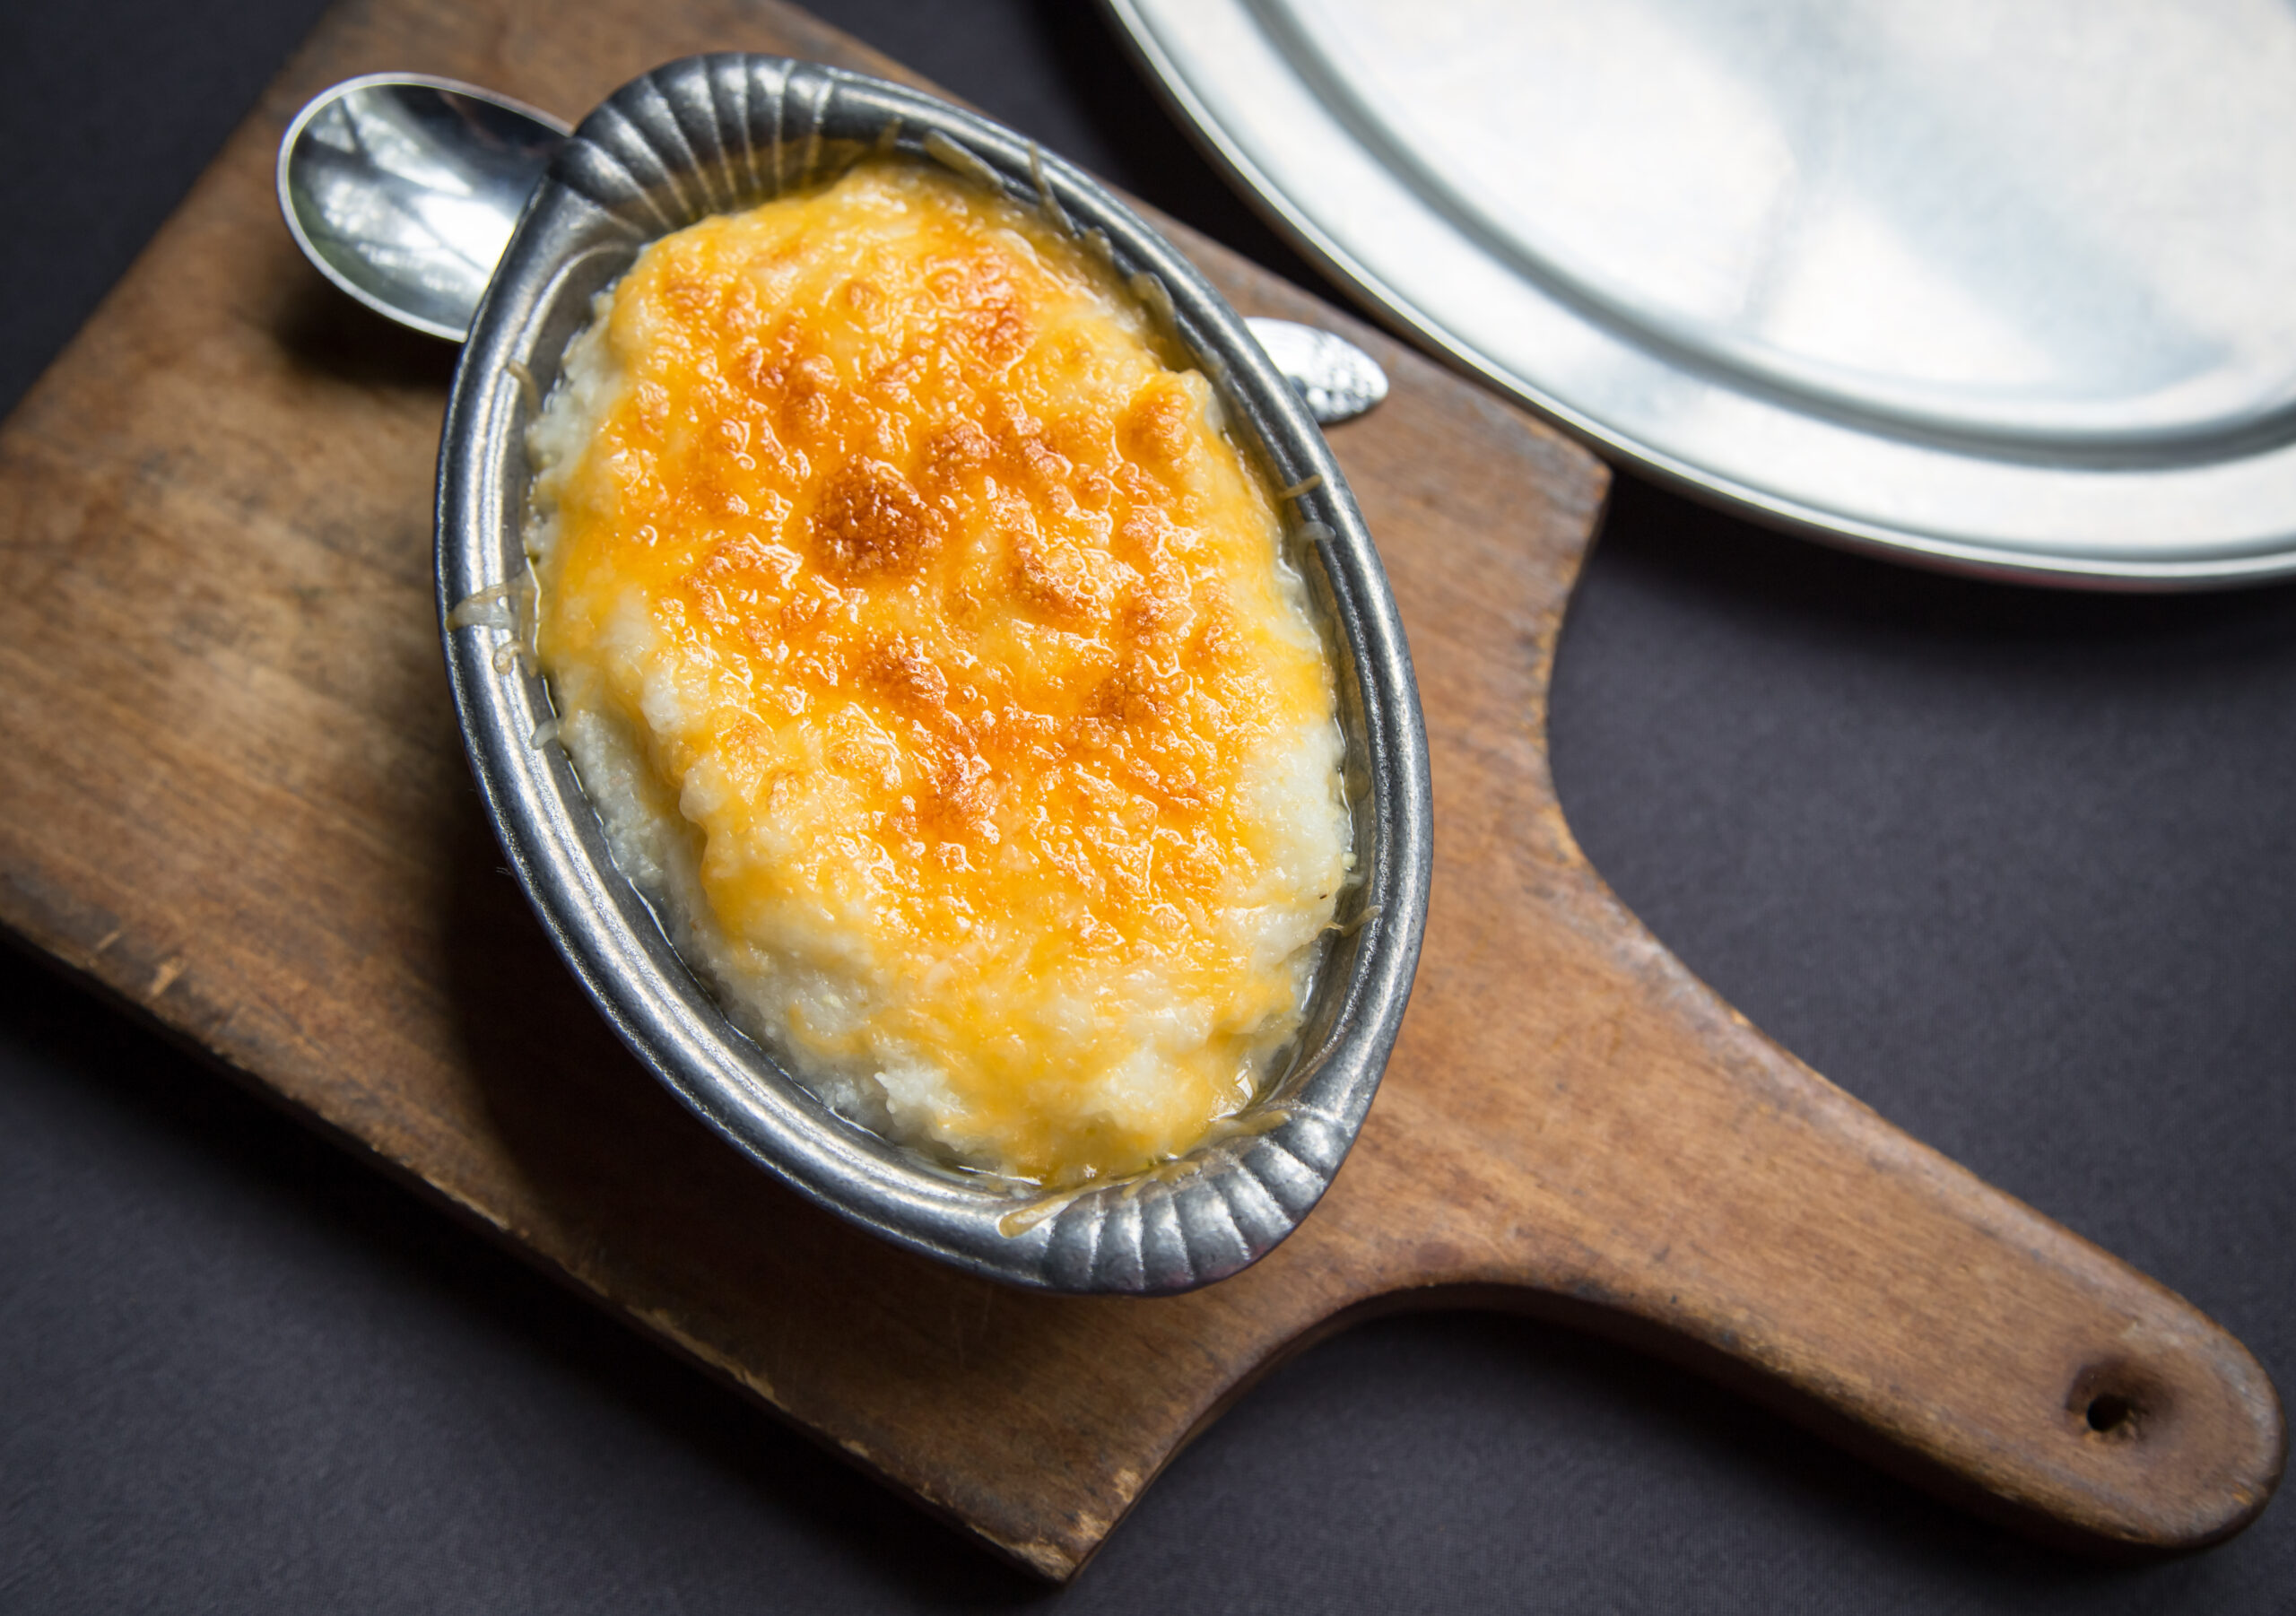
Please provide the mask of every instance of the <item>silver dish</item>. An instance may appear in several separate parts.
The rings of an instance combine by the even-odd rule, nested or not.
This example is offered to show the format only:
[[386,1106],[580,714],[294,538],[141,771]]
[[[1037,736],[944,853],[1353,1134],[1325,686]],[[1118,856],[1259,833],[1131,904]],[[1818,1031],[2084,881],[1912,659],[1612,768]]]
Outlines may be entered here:
[[[906,88],[831,68],[769,56],[718,55],[679,61],[628,84],[589,116],[552,162],[497,270],[461,359],[443,430],[438,500],[438,589],[452,689],[478,784],[512,865],[558,949],[617,1031],[658,1079],[734,1146],[804,1195],[889,1239],[999,1281],[1057,1290],[1149,1294],[1182,1291],[1239,1270],[1279,1243],[1326,1190],[1365,1116],[1400,1021],[1420,947],[1431,861],[1431,804],[1424,737],[1405,638],[1368,532],[1320,431],[1237,316],[1176,250],[1100,186],[1004,127]],[[1176,1169],[1070,1196],[1022,1192],[1002,1181],[945,1169],[840,1119],[734,1027],[675,954],[651,910],[613,864],[597,820],[561,748],[535,742],[552,708],[508,628],[453,625],[455,605],[524,575],[520,531],[529,478],[524,433],[597,291],[622,274],[647,242],[700,218],[823,178],[883,142],[1065,218],[1107,239],[1118,273],[1169,309],[1174,334],[1218,389],[1236,436],[1275,487],[1315,486],[1285,503],[1289,552],[1308,578],[1338,674],[1361,885],[1347,894],[1292,1055],[1245,1118],[1260,1129],[1201,1147]]]
[[2296,11],[2252,0],[2057,0],[2012,6],[1913,0],[1793,0],[1764,6],[1667,0],[1108,0],[1146,65],[1216,154],[1279,223],[1385,317],[1623,460],[1770,522],[1929,565],[2063,584],[2183,588],[2296,574]]

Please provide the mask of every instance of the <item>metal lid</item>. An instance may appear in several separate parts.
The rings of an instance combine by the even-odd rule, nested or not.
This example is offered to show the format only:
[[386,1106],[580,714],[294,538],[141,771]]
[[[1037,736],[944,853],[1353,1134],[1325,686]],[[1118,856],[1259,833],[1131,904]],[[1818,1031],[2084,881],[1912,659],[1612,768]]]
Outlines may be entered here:
[[1291,230],[1389,317],[1619,456],[1767,518],[1934,564],[2056,582],[2184,587],[2296,573],[2296,15],[2264,0],[2052,0],[2009,8],[1960,0],[1798,0],[1762,5],[1657,0],[1110,0],[1144,57],[1216,151]]

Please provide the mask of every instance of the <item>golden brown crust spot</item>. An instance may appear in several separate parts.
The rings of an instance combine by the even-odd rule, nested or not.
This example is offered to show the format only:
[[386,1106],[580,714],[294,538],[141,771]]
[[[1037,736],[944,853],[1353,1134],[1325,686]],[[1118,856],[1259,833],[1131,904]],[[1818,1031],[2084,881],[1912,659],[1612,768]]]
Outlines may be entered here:
[[942,261],[928,273],[925,283],[947,317],[946,340],[965,350],[991,370],[1004,368],[1029,348],[1034,332],[1025,315],[1022,296],[997,254],[980,252],[964,258]]
[[1030,526],[1013,530],[1013,589],[1033,610],[1054,621],[1073,627],[1090,626],[1105,615],[1111,590],[1106,578],[1097,574],[1075,546],[1048,543]]
[[952,494],[974,473],[989,465],[996,458],[996,446],[983,429],[976,422],[967,419],[933,432],[926,446],[919,472],[919,483],[935,494]]
[[1191,447],[1190,420],[1193,402],[1176,386],[1160,385],[1144,389],[1124,412],[1118,424],[1118,444],[1126,456],[1139,466],[1160,476],[1168,476],[1184,465]]
[[887,698],[895,708],[916,717],[938,714],[947,706],[948,679],[923,642],[911,637],[896,635],[882,639],[873,650],[865,667],[864,677],[868,685]]
[[810,528],[815,560],[825,574],[839,583],[857,583],[873,577],[901,577],[917,573],[939,548],[941,519],[898,470],[876,459],[857,458],[831,477],[812,516]]
[[779,373],[782,395],[781,419],[785,436],[801,447],[821,442],[830,433],[839,389],[835,364],[824,356],[814,353],[788,365]]
[[753,626],[760,614],[773,610],[767,604],[770,592],[787,583],[794,555],[746,534],[714,545],[683,577],[684,587],[705,621],[723,633]]

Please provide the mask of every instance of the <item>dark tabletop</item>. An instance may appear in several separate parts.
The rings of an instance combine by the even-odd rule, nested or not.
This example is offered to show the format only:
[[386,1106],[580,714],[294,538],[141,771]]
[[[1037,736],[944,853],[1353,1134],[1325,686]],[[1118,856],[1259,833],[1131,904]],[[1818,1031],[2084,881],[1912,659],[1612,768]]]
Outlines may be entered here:
[[[1024,1579],[23,956],[0,947],[0,1611],[813,1610],[2288,1612],[2296,1610],[2296,1506],[2283,1500],[2233,1543],[2179,1562],[2115,1568],[2057,1556],[1973,1523],[1692,1377],[1552,1327],[1462,1313],[1371,1324],[1314,1350],[1253,1392],[1159,1481],[1075,1586],[1057,1594]],[[2180,1290],[2243,1338],[2286,1386],[2296,1355],[2296,590],[2161,599],[2050,594],[1929,577],[1782,538],[1623,479],[1563,636],[1551,722],[1562,803],[1596,867],[1683,960],[1761,1027],[1885,1116]],[[317,15],[317,0],[89,0],[0,11],[0,401],[19,397],[147,239]],[[1143,86],[1097,12],[1075,0],[870,3],[821,4],[828,18],[1114,180],[1298,279],[1313,277],[1223,188]]]

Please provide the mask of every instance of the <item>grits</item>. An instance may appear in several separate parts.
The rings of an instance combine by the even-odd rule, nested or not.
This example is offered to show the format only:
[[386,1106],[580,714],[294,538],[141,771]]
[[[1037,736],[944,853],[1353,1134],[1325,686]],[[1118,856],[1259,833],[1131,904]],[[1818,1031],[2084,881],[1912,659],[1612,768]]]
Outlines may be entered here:
[[1166,344],[1106,268],[1041,219],[918,165],[876,160],[824,187],[659,239],[604,294],[529,441],[537,470],[528,540],[540,585],[536,643],[568,748],[622,864],[734,1018],[842,1115],[942,1160],[1048,1185],[1075,1185],[1170,1160],[1252,1099],[1271,1057],[1296,1032],[1322,934],[1351,863],[1332,676],[1265,490],[1222,433],[1209,384],[1165,361]]

